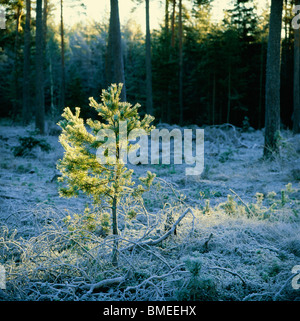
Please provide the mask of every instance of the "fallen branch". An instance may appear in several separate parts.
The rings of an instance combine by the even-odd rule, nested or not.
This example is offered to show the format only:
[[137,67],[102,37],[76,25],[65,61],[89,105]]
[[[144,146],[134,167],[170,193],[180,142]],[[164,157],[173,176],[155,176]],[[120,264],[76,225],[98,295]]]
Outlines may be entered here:
[[87,289],[89,289],[89,293],[91,293],[102,288],[108,287],[114,284],[117,284],[121,283],[125,281],[125,277],[123,275],[122,277],[118,277],[109,279],[106,279],[94,284],[88,285],[86,285],[82,288]]
[[[157,253],[156,253],[153,251],[149,249],[144,249],[146,248],[141,247],[144,251],[154,256],[160,260],[170,269],[171,269],[170,265],[166,259],[165,261],[165,258]],[[140,245],[140,243],[129,240],[123,239],[122,240],[130,243],[134,243],[130,246],[132,247],[137,246],[139,247]],[[123,251],[128,248],[125,248],[121,249]]]
[[[214,125],[209,127],[214,128],[221,130],[223,129],[221,128],[231,127],[233,130],[234,135],[233,137],[236,141],[237,145],[238,143],[240,148],[241,147],[249,148],[251,147],[242,142],[241,141],[238,137],[237,132],[239,132],[235,129],[241,130],[241,128],[235,126],[229,123],[225,123],[220,125]],[[223,136],[226,141],[227,139],[226,135],[222,132],[220,132]]]
[[[172,234],[173,234],[177,226],[182,220],[186,215],[187,213],[191,213],[194,217],[193,210],[192,212],[191,208],[187,208],[180,216],[168,231],[163,235],[159,238],[154,240],[153,239],[139,243],[138,245],[140,246],[147,245],[151,246],[159,244],[161,242],[167,238]],[[122,251],[126,250],[130,250],[136,246],[135,244],[128,247],[121,249]]]
[[[273,295],[273,292],[266,292],[262,293],[254,293],[250,294],[245,297],[244,297],[242,301],[247,301],[252,299],[256,297],[270,296]],[[258,301],[257,299],[254,301]]]
[[246,281],[237,273],[221,267],[212,267],[208,269],[215,270],[220,270],[231,274],[238,277],[242,282],[244,286],[245,284],[246,286]]
[[[172,275],[178,274],[182,273],[180,274],[190,273],[187,271],[182,271],[178,270],[178,268],[184,266],[184,264],[180,264],[167,273],[166,273],[162,275],[153,275],[143,281],[139,284],[135,286],[128,286],[125,290],[125,291],[136,290],[140,288],[144,285],[151,283],[152,280],[161,280]],[[177,281],[177,279],[175,279],[171,281]],[[154,285],[153,283],[152,285]]]
[[295,275],[291,275],[281,287],[278,292],[274,295],[273,301],[277,301],[280,296],[281,296],[281,292],[284,290],[287,285],[289,285],[294,276]]
[[85,290],[90,290],[85,294],[87,295],[92,293],[96,290],[101,290],[99,289],[109,287],[115,284],[119,284],[123,282],[127,279],[131,277],[132,273],[132,272],[130,269],[125,276],[116,277],[114,278],[106,279],[94,284],[84,284],[84,285],[80,287]]
[[151,240],[143,242],[142,245],[150,245],[152,246],[158,244],[164,240],[169,236],[174,233],[175,230],[177,226],[186,215],[186,214],[190,212],[193,216],[194,215],[192,210],[189,208],[185,210],[173,225],[171,229],[162,236],[159,238],[155,240]]

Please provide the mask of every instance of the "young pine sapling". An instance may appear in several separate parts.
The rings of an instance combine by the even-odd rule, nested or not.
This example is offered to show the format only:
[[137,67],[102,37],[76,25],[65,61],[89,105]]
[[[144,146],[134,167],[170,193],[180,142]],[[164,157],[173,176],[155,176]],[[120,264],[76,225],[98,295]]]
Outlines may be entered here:
[[[57,167],[62,173],[61,181],[66,183],[68,186],[60,189],[60,195],[64,197],[74,197],[78,196],[80,191],[92,198],[94,206],[109,206],[112,214],[112,230],[114,237],[114,242],[112,254],[112,265],[118,266],[118,219],[117,210],[119,201],[122,197],[130,195],[134,197],[139,197],[150,188],[155,175],[148,171],[147,176],[138,178],[142,184],[137,186],[132,180],[132,175],[134,171],[125,167],[122,150],[128,153],[137,146],[129,143],[127,137],[120,137],[120,125],[126,122],[128,136],[132,130],[144,130],[148,135],[153,127],[149,125],[155,118],[146,114],[141,121],[138,113],[139,103],[134,106],[127,102],[120,102],[120,96],[122,88],[122,84],[112,84],[107,91],[103,90],[101,95],[102,103],[98,104],[93,98],[90,98],[90,107],[95,108],[99,116],[99,120],[87,119],[86,126],[84,121],[80,116],[80,108],[76,107],[74,115],[68,106],[62,115],[65,118],[57,124],[63,129],[59,139],[65,150],[63,159],[60,160]],[[99,136],[99,132],[103,133],[107,130],[113,131],[115,135],[115,141],[113,141],[115,148],[114,157],[110,157],[110,151],[108,139],[104,139],[103,134]],[[105,150],[102,156],[106,157],[106,162],[100,162],[96,152],[100,149]]]

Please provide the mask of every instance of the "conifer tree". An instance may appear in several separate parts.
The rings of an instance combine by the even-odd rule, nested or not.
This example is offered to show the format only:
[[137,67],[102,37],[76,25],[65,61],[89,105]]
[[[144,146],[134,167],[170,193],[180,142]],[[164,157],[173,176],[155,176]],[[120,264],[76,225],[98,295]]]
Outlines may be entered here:
[[45,115],[44,80],[44,61],[43,57],[44,41],[43,37],[44,35],[43,28],[42,5],[42,0],[37,0],[36,7],[36,52],[35,56],[36,70],[36,104],[35,117],[36,115],[35,124],[37,129],[39,130],[40,134],[45,134]]
[[120,20],[119,15],[119,7],[118,0],[110,0],[110,6],[111,10],[110,13],[110,17],[107,48],[106,61],[106,75],[108,84],[116,82],[119,83],[123,83],[123,89],[121,95],[121,100],[126,102],[126,90],[125,81],[124,66],[122,46],[121,37]]
[[282,12],[283,4],[283,0],[272,0],[271,5],[269,28],[269,33],[267,54],[266,77],[265,111],[265,131],[264,154],[264,158],[273,158],[273,154],[279,154],[280,120],[280,63],[281,41]]
[[26,17],[24,37],[24,44],[23,55],[24,59],[23,76],[23,95],[22,118],[23,122],[26,126],[29,123],[31,110],[30,109],[30,40],[31,36],[30,32],[31,26],[30,28],[31,20],[31,0],[26,0]]
[[[294,29],[294,78],[293,99],[294,110],[293,117],[293,130],[294,134],[300,133],[300,79],[300,29],[298,28],[299,29]],[[299,5],[300,1],[296,0],[294,5]]]
[[[127,102],[120,102],[120,97],[122,89],[122,84],[116,85],[114,84],[109,87],[108,91],[103,90],[101,95],[102,103],[98,104],[94,98],[90,98],[90,107],[95,108],[101,120],[96,120],[88,119],[85,126],[84,120],[80,116],[80,108],[77,107],[74,115],[69,107],[65,108],[62,115],[65,119],[58,123],[62,130],[59,140],[65,150],[63,159],[59,161],[58,168],[62,174],[61,181],[66,182],[68,186],[60,189],[60,195],[64,197],[74,197],[78,196],[80,191],[89,196],[92,197],[94,205],[99,206],[104,205],[110,207],[112,215],[112,227],[114,238],[114,243],[112,257],[112,264],[117,267],[118,261],[118,222],[117,209],[119,201],[122,197],[130,195],[134,197],[141,196],[144,192],[150,188],[155,175],[148,171],[147,176],[138,178],[143,184],[137,186],[132,180],[133,170],[124,166],[124,149],[128,153],[135,148],[136,144],[129,144],[127,137],[119,137],[121,123],[127,121],[127,132],[128,136],[133,130],[143,129],[148,135],[153,127],[149,124],[154,120],[154,116],[146,115],[141,121],[138,113],[139,103],[134,106]],[[115,157],[110,157],[108,143],[99,138],[99,132],[102,130],[110,130],[114,132],[115,136]],[[107,156],[107,163],[100,162],[95,151],[102,147],[104,151],[104,156]]]

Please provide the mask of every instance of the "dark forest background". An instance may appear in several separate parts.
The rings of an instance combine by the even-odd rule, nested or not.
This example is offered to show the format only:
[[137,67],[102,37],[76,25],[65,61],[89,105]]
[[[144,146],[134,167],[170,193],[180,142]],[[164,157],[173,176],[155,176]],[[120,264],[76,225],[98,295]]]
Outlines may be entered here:
[[[226,11],[223,21],[216,23],[211,20],[212,1],[181,1],[167,0],[162,2],[162,10],[165,10],[165,18],[159,29],[151,30],[151,57],[153,113],[157,121],[183,125],[196,124],[200,126],[228,123],[238,126],[264,127],[265,103],[265,79],[270,7],[266,7],[262,14],[258,16],[255,1],[232,0],[233,9]],[[107,76],[107,53],[109,18],[88,24],[77,24],[71,27],[63,25],[63,10],[70,2],[44,0],[42,9],[43,39],[43,65],[44,101],[46,117],[56,121],[65,106],[80,106],[85,116],[90,117],[88,96],[99,97],[101,90],[110,85]],[[36,14],[31,13],[29,34],[26,47],[26,1],[1,1],[6,7],[6,29],[0,31],[0,117],[9,117],[16,121],[21,121],[25,117],[27,122],[34,118],[36,102],[36,78],[37,74],[36,53]],[[129,20],[126,25],[121,26],[122,44],[127,101],[134,103],[138,102],[142,105],[141,112],[145,114],[147,96],[145,59],[146,53],[145,36],[135,21]],[[285,0],[283,6],[281,60],[281,125],[292,129],[293,99],[294,30],[291,26],[293,1]],[[58,4],[62,13],[60,25],[54,24],[53,10]],[[36,11],[36,3],[31,1],[31,11]],[[24,62],[24,52],[29,50],[29,58]],[[82,7],[82,2],[73,1],[72,5]],[[144,5],[143,1],[134,1],[136,6]],[[24,99],[29,107],[24,111]],[[25,92],[26,83],[29,88]]]

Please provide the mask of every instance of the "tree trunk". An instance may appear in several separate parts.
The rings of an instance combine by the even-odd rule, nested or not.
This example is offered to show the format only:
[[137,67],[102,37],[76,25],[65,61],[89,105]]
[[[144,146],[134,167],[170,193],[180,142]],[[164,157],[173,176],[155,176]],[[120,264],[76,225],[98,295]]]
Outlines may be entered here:
[[[300,29],[294,29],[294,78],[293,99],[293,105],[294,109],[293,116],[293,130],[294,134],[300,133],[300,91],[299,93],[300,87],[300,54]],[[296,0],[295,2],[296,6],[300,4],[300,0]]]
[[282,16],[283,4],[283,0],[272,0],[271,5],[271,10],[269,28],[269,34],[267,54],[266,79],[266,91],[265,102],[266,106],[265,121],[265,132],[264,153],[264,157],[269,158],[274,154],[279,153],[278,136],[280,129],[280,59],[281,37]]
[[169,29],[169,0],[165,0],[165,28],[166,36],[168,39]]
[[52,119],[55,119],[55,115],[54,98],[54,84],[53,73],[53,69],[52,64],[53,66],[52,57],[50,53],[49,62],[49,69],[50,87],[50,94],[51,108],[51,113]]
[[45,55],[46,57],[46,52],[47,36],[47,26],[48,10],[48,0],[44,0],[43,15],[43,29],[44,35],[43,34],[44,45],[44,49]]
[[12,82],[12,89],[13,101],[12,99],[13,107],[13,118],[15,119],[17,115],[18,111],[19,103],[19,78],[18,65],[19,57],[18,59],[19,45],[19,33],[21,20],[22,12],[22,4],[18,2],[16,10],[16,32],[14,48],[14,61],[12,73],[12,77],[13,81]]
[[149,0],[146,0],[146,106],[147,114],[153,115],[153,108],[152,87],[152,73],[151,54],[151,44],[150,25],[150,21],[149,4]]
[[[167,86],[168,93],[167,94],[167,118],[166,116],[167,123],[171,124],[171,123],[173,120],[172,116],[174,113],[174,111],[172,109],[171,102],[170,102],[172,94],[171,91],[173,85],[171,80],[171,83],[168,83]],[[171,48],[174,48],[175,46],[175,24],[176,4],[176,0],[172,0],[172,6],[171,25]],[[171,63],[173,59],[172,55],[174,54],[173,50],[169,51],[169,63]]]
[[171,22],[171,29],[172,33],[171,38],[171,47],[174,48],[175,44],[175,20],[176,4],[176,0],[173,0],[173,6]]
[[118,264],[118,248],[119,244],[118,235],[118,229],[117,210],[117,198],[115,195],[113,199],[112,210],[112,220],[113,224],[112,225],[114,238],[113,249],[112,258],[112,262],[113,266],[117,266]]
[[23,79],[23,97],[22,120],[24,125],[27,125],[29,122],[31,117],[30,102],[30,34],[31,12],[31,0],[26,0],[26,17],[24,35],[24,56]]
[[215,113],[216,97],[216,72],[214,69],[213,78],[213,89],[212,106],[212,125],[215,125]]
[[123,87],[122,92],[120,97],[122,101],[126,101],[126,92],[124,71],[124,67],[122,49],[121,36],[119,15],[119,11],[118,0],[110,0],[111,11],[110,12],[110,18],[109,29],[108,42],[106,60],[106,75],[108,86],[112,83],[123,83]]
[[42,9],[42,0],[37,0],[36,3],[36,118],[36,128],[40,131],[40,135],[45,133],[45,117],[44,94],[44,71],[43,48],[43,32]]
[[179,0],[179,122],[181,126],[183,123],[183,36],[182,17],[182,0]]
[[63,0],[60,0],[61,18],[60,28],[61,42],[61,76],[60,95],[60,105],[61,111],[65,106],[65,50],[64,33],[64,29],[63,10]]
[[229,123],[230,123],[230,119],[231,103],[231,63],[229,63],[228,80],[228,89],[227,106],[227,113],[226,122]]
[[259,91],[259,95],[258,114],[258,128],[261,129],[262,127],[262,113],[263,95],[263,82],[264,64],[264,41],[263,39],[261,43],[260,62],[260,78]]
[[[167,82],[166,87],[166,100],[162,107],[161,108],[161,121],[164,122],[171,123],[171,112],[170,95],[171,97],[170,88],[170,84],[168,80]],[[169,64],[170,60],[170,47],[169,26],[169,1],[171,0],[165,0],[165,43],[166,59],[167,65]]]

